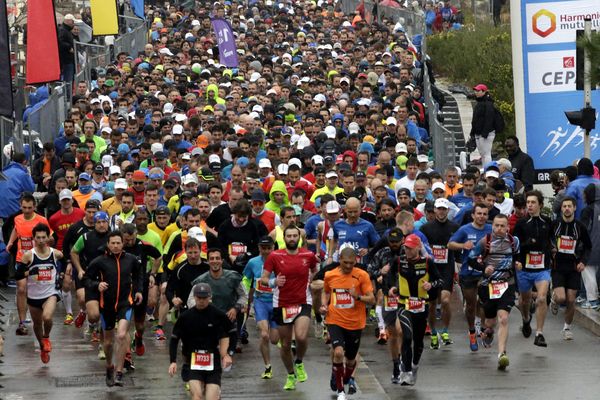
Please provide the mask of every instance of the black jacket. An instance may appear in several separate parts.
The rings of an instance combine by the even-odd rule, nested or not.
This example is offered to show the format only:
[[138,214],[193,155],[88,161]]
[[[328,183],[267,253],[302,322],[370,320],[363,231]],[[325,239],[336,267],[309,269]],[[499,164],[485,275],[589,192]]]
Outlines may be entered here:
[[[38,158],[33,162],[31,174],[34,181],[37,185],[37,192],[48,192],[50,188],[43,185],[43,180],[44,156]],[[59,158],[55,155],[51,161],[51,168],[50,175],[53,176],[56,171],[61,168],[61,162]]]
[[74,45],[74,37],[72,33],[72,27],[71,27],[63,23],[58,27],[58,35],[59,55],[61,67],[67,64],[75,64],[74,51],[73,53]]
[[473,110],[471,137],[482,136],[480,137],[486,138],[490,132],[494,131],[494,120],[495,114],[493,102],[491,95],[487,94],[482,97],[478,98],[475,106]]
[[508,156],[508,158],[511,163],[512,171],[514,178],[521,181],[526,191],[532,190],[535,182],[535,172],[533,160],[530,156],[519,149],[513,154]]
[[93,291],[97,291],[100,282],[104,282],[108,283],[108,287],[105,291],[100,293],[100,308],[106,308],[110,307],[116,310],[120,307],[133,305],[133,299],[136,293],[142,293],[143,283],[142,265],[140,259],[131,254],[123,252],[117,255],[107,252],[107,253],[94,259],[87,267],[83,280],[85,287]]

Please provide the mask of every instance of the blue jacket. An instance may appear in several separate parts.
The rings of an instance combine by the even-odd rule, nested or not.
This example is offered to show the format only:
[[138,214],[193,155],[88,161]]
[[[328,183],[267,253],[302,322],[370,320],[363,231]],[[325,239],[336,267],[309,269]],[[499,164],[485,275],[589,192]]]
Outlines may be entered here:
[[598,183],[598,180],[594,178],[590,175],[579,175],[574,181],[570,183],[566,190],[565,195],[573,197],[577,201],[576,208],[575,217],[579,219],[583,210],[586,206],[584,195],[584,190],[589,184],[594,183]]
[[20,210],[20,206],[19,202],[21,194],[26,191],[34,193],[35,189],[35,185],[33,180],[26,167],[21,164],[11,162],[4,168],[3,172],[7,179],[6,181],[0,181],[0,218],[7,218],[16,213]]

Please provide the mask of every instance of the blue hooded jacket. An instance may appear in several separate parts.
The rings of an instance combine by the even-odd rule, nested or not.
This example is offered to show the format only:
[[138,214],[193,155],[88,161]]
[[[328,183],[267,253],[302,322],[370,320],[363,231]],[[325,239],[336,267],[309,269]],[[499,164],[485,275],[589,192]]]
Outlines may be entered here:
[[21,164],[15,162],[11,162],[4,168],[3,172],[7,179],[6,181],[0,181],[0,218],[7,218],[16,213],[20,210],[20,206],[19,201],[22,193],[26,191],[31,192],[35,192],[35,185],[33,180],[26,167]]

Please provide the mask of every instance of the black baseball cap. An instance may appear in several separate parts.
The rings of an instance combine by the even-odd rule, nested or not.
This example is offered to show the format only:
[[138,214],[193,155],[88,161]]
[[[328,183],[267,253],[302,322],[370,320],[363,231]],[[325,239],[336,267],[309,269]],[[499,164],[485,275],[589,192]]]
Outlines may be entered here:
[[396,227],[390,230],[388,234],[388,241],[391,242],[397,242],[402,241],[403,237],[403,233],[401,229]]
[[164,206],[159,206],[155,211],[155,215],[170,215],[171,213],[168,207],[163,205]]
[[266,235],[262,237],[261,237],[258,244],[260,245],[258,246],[274,246],[274,242],[272,238],[270,236]]
[[203,298],[207,298],[212,296],[212,291],[210,285],[206,283],[200,283],[195,285],[193,289],[193,293],[195,297]]

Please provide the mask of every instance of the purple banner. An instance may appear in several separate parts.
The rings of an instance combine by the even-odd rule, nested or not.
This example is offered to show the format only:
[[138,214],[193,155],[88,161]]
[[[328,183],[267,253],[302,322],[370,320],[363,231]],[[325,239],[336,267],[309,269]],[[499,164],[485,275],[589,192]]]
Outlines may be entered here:
[[226,20],[219,18],[213,18],[211,21],[217,39],[217,43],[219,50],[219,63],[224,65],[229,68],[234,68],[238,67],[238,62],[236,45],[231,26]]

